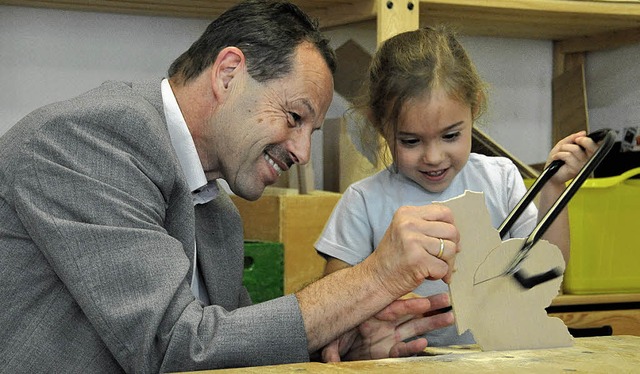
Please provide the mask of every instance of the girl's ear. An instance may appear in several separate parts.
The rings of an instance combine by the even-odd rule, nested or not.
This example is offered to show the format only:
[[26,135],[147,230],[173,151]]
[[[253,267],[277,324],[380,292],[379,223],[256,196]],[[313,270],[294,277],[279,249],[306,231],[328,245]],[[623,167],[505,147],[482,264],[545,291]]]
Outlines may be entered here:
[[242,51],[236,47],[226,47],[220,51],[215,60],[211,72],[211,81],[214,95],[219,100],[230,91],[228,89],[232,84],[244,70],[245,62],[245,57]]

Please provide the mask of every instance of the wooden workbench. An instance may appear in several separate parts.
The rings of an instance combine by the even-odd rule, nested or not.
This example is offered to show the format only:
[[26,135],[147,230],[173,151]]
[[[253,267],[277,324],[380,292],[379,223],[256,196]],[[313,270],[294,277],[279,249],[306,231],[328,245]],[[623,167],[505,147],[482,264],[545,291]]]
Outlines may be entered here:
[[421,372],[450,373],[472,373],[476,374],[489,373],[537,372],[544,373],[572,372],[587,373],[631,373],[640,371],[640,336],[616,336],[577,338],[573,347],[535,350],[502,351],[482,352],[473,346],[444,348],[428,348],[425,356],[406,358],[348,362],[330,364],[314,363],[304,363],[209,371],[202,371],[197,373],[252,373],[261,374],[294,372],[299,373],[354,373],[358,372],[393,373],[417,373]]

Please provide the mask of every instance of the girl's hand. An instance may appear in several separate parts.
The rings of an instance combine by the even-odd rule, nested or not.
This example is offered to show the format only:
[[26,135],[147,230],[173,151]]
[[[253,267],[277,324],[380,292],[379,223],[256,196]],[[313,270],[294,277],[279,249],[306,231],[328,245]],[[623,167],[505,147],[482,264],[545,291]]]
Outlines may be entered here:
[[575,177],[581,169],[598,148],[598,146],[592,139],[588,137],[585,131],[581,131],[566,137],[558,142],[553,148],[550,153],[545,166],[556,160],[560,160],[564,161],[564,165],[557,171],[550,181],[555,184],[564,186],[565,183]]

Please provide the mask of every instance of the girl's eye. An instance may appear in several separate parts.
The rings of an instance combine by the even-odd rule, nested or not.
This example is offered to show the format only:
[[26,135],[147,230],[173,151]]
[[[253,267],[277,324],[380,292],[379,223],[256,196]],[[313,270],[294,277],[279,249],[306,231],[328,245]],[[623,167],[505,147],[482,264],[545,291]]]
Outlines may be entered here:
[[454,133],[449,133],[444,135],[443,138],[444,140],[448,141],[452,141],[456,139],[456,138],[460,136],[461,132],[452,132]]
[[399,139],[400,144],[407,146],[411,146],[415,145],[419,143],[419,139],[413,138],[402,138],[404,139]]

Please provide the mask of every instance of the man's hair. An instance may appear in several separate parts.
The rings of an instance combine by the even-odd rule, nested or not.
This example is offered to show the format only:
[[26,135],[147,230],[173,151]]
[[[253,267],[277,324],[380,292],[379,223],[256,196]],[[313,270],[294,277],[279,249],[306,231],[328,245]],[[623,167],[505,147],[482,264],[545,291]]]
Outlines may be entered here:
[[328,41],[320,32],[317,21],[313,20],[295,5],[282,1],[267,1],[252,0],[242,2],[230,8],[209,24],[202,36],[192,44],[190,48],[174,61],[168,71],[168,76],[176,79],[183,84],[197,77],[214,62],[219,52],[225,47],[234,46],[242,50],[246,58],[248,72],[255,79],[260,82],[276,79],[288,74],[292,68],[292,57],[297,46],[306,41],[312,43],[322,55],[332,73],[335,72],[336,62],[335,54]]

